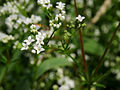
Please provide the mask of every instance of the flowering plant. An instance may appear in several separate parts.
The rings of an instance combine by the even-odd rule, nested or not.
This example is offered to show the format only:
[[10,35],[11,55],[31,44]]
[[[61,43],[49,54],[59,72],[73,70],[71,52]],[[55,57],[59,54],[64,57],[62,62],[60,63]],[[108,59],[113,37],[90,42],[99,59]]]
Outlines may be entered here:
[[[109,80],[103,80],[108,77],[111,78],[115,74],[114,78],[116,78],[115,81],[120,80],[119,63],[120,63],[119,48],[119,43],[120,36],[119,32],[117,32],[120,28],[120,24],[118,20],[119,12],[118,8],[115,9],[117,16],[112,22],[112,26],[108,21],[112,19],[108,17],[101,17],[106,12],[107,8],[110,8],[111,0],[105,0],[105,1],[98,12],[94,17],[94,13],[98,10],[92,11],[93,6],[97,8],[95,1],[87,2],[86,0],[82,0],[83,2],[76,0],[65,0],[63,3],[62,0],[57,1],[49,0],[39,0],[35,1],[31,0],[7,0],[5,1],[0,1],[2,4],[0,7],[0,58],[1,58],[0,63],[0,90],[8,89],[13,90],[14,87],[17,90],[39,90],[43,89],[48,90],[93,90],[104,88],[109,89],[109,85],[108,84]],[[106,81],[107,84],[102,82],[100,81]],[[108,12],[108,16],[112,15]],[[103,22],[103,20],[104,19],[107,21]],[[101,2],[100,0],[97,4]],[[111,50],[108,52],[109,48]],[[102,65],[104,61],[104,66]],[[120,87],[118,86],[116,90]],[[111,48],[110,46],[114,46]],[[110,29],[111,31],[107,30]],[[108,44],[105,43],[108,42]]]

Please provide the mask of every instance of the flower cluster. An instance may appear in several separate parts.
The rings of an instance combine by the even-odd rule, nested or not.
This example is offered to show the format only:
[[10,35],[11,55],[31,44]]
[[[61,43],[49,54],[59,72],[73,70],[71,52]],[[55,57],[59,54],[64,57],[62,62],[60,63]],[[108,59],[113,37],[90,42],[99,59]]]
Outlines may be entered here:
[[4,43],[8,43],[9,40],[14,40],[14,37],[12,35],[8,35],[4,33],[0,32],[0,41],[2,41]]
[[[42,47],[43,43],[44,45],[43,39],[44,41],[45,35],[43,34],[40,33],[42,32],[38,32],[36,36],[32,38],[31,36],[27,37],[29,38],[23,41],[25,42],[21,44],[24,46],[20,49],[22,50],[26,50],[30,49],[30,45],[32,45],[31,53],[32,51],[32,53],[36,53],[36,51],[38,55],[41,51],[45,51],[44,50]],[[32,25],[31,28],[32,29],[36,29],[36,27]],[[35,42],[34,43],[34,44],[31,43]],[[34,38],[34,39],[33,40],[33,38]]]
[[15,1],[11,2],[9,2],[5,3],[3,7],[1,7],[0,12],[0,14],[7,14],[5,13],[9,14],[7,13],[12,14],[19,13],[19,11],[16,6],[17,5],[14,5],[18,3]]
[[17,14],[21,12],[19,9],[20,8],[26,10],[28,12],[34,7],[34,3],[32,2],[30,1],[32,0],[20,0],[16,1],[18,0],[12,0],[14,1],[9,1],[11,2],[7,1],[2,8],[1,6],[0,9],[0,15],[9,14]]
[[61,2],[57,2],[56,4],[57,4],[56,8],[60,11],[58,12],[60,13],[56,14],[55,19],[49,21],[51,27],[59,28],[62,24],[61,21],[65,20],[65,11],[64,10],[65,4]]
[[31,33],[34,33],[34,36],[33,34],[28,37],[28,39],[24,40],[22,44],[23,48],[22,46],[21,50],[29,50],[33,53],[37,53],[38,54],[46,49],[43,48],[44,42],[43,40],[52,33],[50,32],[52,31],[43,31],[45,30],[38,31],[38,30],[40,27],[39,28],[35,25],[31,24],[33,25],[30,26],[31,30],[30,29]]
[[59,90],[70,90],[75,87],[75,85],[74,80],[70,79],[68,76],[64,76],[63,69],[62,68],[58,68],[57,73],[56,73],[58,77],[59,77],[57,81],[58,85],[61,85],[60,86],[59,88],[57,85],[53,85],[53,89],[56,90],[55,88],[57,88]]
[[[41,21],[41,17],[39,16],[31,15],[31,17],[29,18],[27,17],[26,19],[26,17],[22,15],[13,14],[11,15],[7,18],[6,17],[6,21],[5,22],[8,27],[8,32],[12,32],[13,28],[16,29],[18,29],[20,26],[21,24],[23,27],[23,24],[28,25],[33,23],[37,23]],[[26,31],[25,30],[25,32],[26,32]]]
[[38,4],[39,4],[48,9],[53,6],[52,5],[51,3],[50,5],[50,0],[38,0]]
[[[42,39],[44,39],[44,35],[43,37],[42,34],[39,32],[37,36],[36,34],[36,39],[34,39],[30,36],[29,35],[28,39],[24,40],[24,43],[22,43],[23,47],[22,46],[21,50],[26,50],[31,49],[32,54],[33,53],[37,53],[38,54],[42,51],[44,51],[44,47],[43,49],[41,44],[44,44]],[[42,37],[43,38],[38,39],[38,37]],[[32,48],[29,46],[32,45]],[[34,43],[34,44],[31,43],[35,42]]]

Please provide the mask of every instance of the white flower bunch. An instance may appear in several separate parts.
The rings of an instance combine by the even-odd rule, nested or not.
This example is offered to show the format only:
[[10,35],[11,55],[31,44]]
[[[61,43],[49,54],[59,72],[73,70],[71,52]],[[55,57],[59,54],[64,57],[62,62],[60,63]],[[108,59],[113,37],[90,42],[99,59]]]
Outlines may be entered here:
[[40,0],[36,1],[39,2],[37,3],[48,9],[53,6],[52,5],[51,3],[50,5],[50,0]]
[[[5,22],[8,27],[8,32],[12,32],[13,29],[13,27],[14,29],[18,29],[20,27],[21,24],[23,26],[25,24],[25,25],[28,25],[33,23],[37,23],[41,21],[41,17],[40,16],[36,16],[36,15],[31,15],[31,17],[29,18],[22,15],[13,14],[11,15],[8,18],[7,17]],[[25,30],[25,26],[24,26],[24,30]],[[25,31],[26,33],[27,31]],[[26,29],[27,30],[27,29]]]
[[[65,3],[59,2],[55,3],[57,4],[56,8],[60,11],[58,12],[60,13],[56,14],[55,19],[50,20],[49,22],[50,24],[49,25],[54,28],[58,28],[56,29],[60,28],[61,24],[62,25],[61,21],[65,20],[65,10],[64,12]],[[39,4],[48,9],[53,6],[52,5],[51,3],[50,5],[50,0],[38,0],[38,4]]]
[[[74,81],[69,78],[68,76],[65,76],[63,77],[58,80],[58,84],[62,86],[58,89],[61,90],[71,90],[69,89],[74,88]],[[68,89],[63,89],[66,88]]]
[[27,32],[28,28],[27,30],[26,24],[27,25],[34,23],[37,23],[41,21],[41,17],[40,16],[32,15],[30,16],[32,17],[27,17],[24,13],[23,14],[21,10],[24,10],[25,13],[32,9],[34,5],[34,3],[33,3],[29,0],[20,0],[18,1],[14,0],[12,1],[8,1],[3,5],[5,6],[1,6],[0,9],[0,15],[8,14],[5,16],[7,16],[5,20],[5,24],[6,24],[8,28],[7,32],[10,33],[12,33],[13,29],[15,29],[19,30],[23,32],[24,29],[24,33]]
[[0,7],[0,15],[9,14],[16,14],[20,13],[18,6],[19,7],[20,7],[28,12],[34,7],[34,3],[31,2],[31,0],[20,0],[16,1],[18,0],[14,0],[12,1],[8,1],[3,5],[5,6]]
[[46,31],[46,32],[42,30],[40,31],[38,31],[39,28],[35,25],[32,24],[30,27],[31,30],[30,31],[36,35],[33,35],[32,33],[32,35],[27,38],[29,39],[24,40],[22,44],[23,48],[22,46],[21,50],[29,50],[33,53],[35,54],[36,53],[38,54],[46,49],[43,48],[44,42],[45,41],[43,41],[46,37],[50,35],[52,33],[50,31]]
[[[43,41],[45,37],[39,32],[38,33],[36,36],[37,37],[33,39],[30,35],[28,38],[29,39],[24,40],[23,44],[22,42],[23,48],[22,46],[21,50],[26,50],[30,49],[32,53],[37,53],[38,54],[42,51],[44,51],[44,47],[43,49],[42,46],[44,43]],[[31,47],[32,45],[32,49]],[[40,37],[40,38],[39,39],[39,37]]]
[[65,11],[64,10],[65,4],[61,2],[57,2],[56,4],[58,5],[56,7],[59,11],[59,13],[55,15],[55,19],[49,21],[51,27],[57,28],[61,28],[60,27],[62,24],[62,22],[60,22],[65,20]]
[[15,39],[12,35],[8,35],[4,33],[0,32],[0,41],[2,41],[4,43],[8,43],[9,40],[14,40]]
[[17,5],[14,5],[18,3],[15,1],[11,2],[9,2],[5,3],[3,7],[1,7],[0,12],[0,14],[7,14],[5,13],[10,14],[14,14],[19,13],[19,11],[16,6]]
[[75,85],[74,80],[70,79],[68,76],[64,76],[63,69],[62,68],[58,68],[57,73],[56,73],[59,78],[58,77],[57,83],[61,86],[56,88],[58,88],[58,90],[70,90],[75,87]]

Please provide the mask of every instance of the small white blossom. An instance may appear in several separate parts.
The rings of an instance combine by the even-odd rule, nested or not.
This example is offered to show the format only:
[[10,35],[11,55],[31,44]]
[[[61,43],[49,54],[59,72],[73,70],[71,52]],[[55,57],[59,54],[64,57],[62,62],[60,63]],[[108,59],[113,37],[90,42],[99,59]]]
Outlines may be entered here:
[[61,21],[65,20],[65,16],[64,16],[61,14],[57,14],[55,18],[55,19],[57,22],[59,17],[61,19],[59,20],[63,20]]
[[30,18],[32,21],[32,23],[37,23],[42,20],[40,16],[31,15],[31,18]]
[[35,54],[36,52],[37,51],[33,49],[31,52]]
[[29,27],[32,29],[36,29],[36,25],[33,24]]
[[51,6],[52,8],[52,4],[48,4],[47,7],[48,10]]
[[54,25],[53,21],[54,23],[54,20],[50,20],[49,22],[51,27],[52,26]]
[[4,33],[0,32],[0,41],[2,41],[4,43],[8,43],[9,40],[14,40],[16,38],[11,35],[8,35]]
[[29,45],[33,42],[36,41],[30,37],[32,36],[30,36],[29,35],[28,40],[24,40],[25,43],[26,41],[27,45]]
[[37,3],[48,9],[53,6],[52,5],[51,3],[50,5],[50,0],[40,0],[36,1],[39,2]]
[[63,84],[69,87],[70,88],[74,88],[74,81],[69,78],[68,76],[65,76],[63,77],[58,80],[58,84],[60,85],[64,85]]
[[58,6],[55,7],[61,10],[63,10],[65,6],[65,3],[59,2],[56,3]]
[[23,47],[22,46],[21,50],[27,50],[28,49],[28,45],[24,43],[22,43]]
[[64,15],[66,12],[63,10],[60,12]]
[[35,44],[34,49],[37,50],[37,54],[38,54],[46,49],[42,48],[42,46],[40,45],[36,45]]
[[83,16],[83,17],[80,15],[77,16],[79,17],[76,17],[77,20],[81,22],[84,21],[82,20],[86,18]]
[[67,85],[63,85],[57,90],[70,90],[69,86]]
[[38,32],[37,29],[31,29],[31,32],[35,33]]
[[14,44],[13,48],[16,49],[18,44],[19,44],[19,41],[16,41]]
[[44,44],[43,39],[44,41],[45,35],[43,34],[40,33],[42,32],[38,32],[38,35],[36,35],[36,40],[37,40],[36,44]]

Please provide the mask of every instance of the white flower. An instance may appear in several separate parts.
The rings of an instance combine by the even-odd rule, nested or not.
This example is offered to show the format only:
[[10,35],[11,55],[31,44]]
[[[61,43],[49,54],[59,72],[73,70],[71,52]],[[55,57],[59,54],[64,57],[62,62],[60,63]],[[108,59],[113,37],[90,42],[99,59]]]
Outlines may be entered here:
[[33,24],[29,27],[32,29],[36,29],[36,25],[33,25]]
[[36,40],[37,40],[36,44],[44,44],[43,39],[44,41],[45,34],[41,34],[41,32],[38,32],[38,35],[36,35]]
[[31,19],[33,23],[37,23],[42,20],[40,16],[31,15]]
[[14,40],[15,38],[11,35],[9,35],[9,40]]
[[32,23],[32,20],[29,18],[25,18],[27,19],[23,22],[27,25],[29,24]]
[[58,21],[58,19],[59,15],[57,14],[55,18],[56,21]]
[[3,41],[1,42],[6,43],[10,40],[14,40],[16,38],[11,35],[8,35],[4,33],[0,32],[0,41]]
[[37,29],[31,29],[31,32],[36,33],[34,32],[38,32]]
[[27,50],[28,49],[28,45],[24,43],[22,43],[23,47],[22,46],[21,50]]
[[38,39],[36,43],[36,44],[40,44],[44,45],[44,43],[42,39]]
[[66,81],[66,86],[67,84],[70,88],[74,88],[74,81],[69,79],[67,80]]
[[35,44],[34,49],[37,50],[37,54],[41,53],[39,52],[46,50],[40,46],[42,45],[36,45]]
[[38,0],[38,4],[39,4],[48,9],[53,6],[52,5],[51,3],[50,5],[50,0]]
[[84,21],[82,20],[86,18],[83,16],[83,17],[80,15],[77,16],[79,17],[76,17],[77,20],[81,22]]
[[58,23],[56,27],[58,28],[62,25],[60,21],[59,25]]
[[64,16],[61,14],[59,14],[60,21],[61,19],[62,21],[65,20],[65,16]]
[[36,52],[37,51],[33,49],[31,52],[35,54]]
[[69,86],[67,85],[63,85],[57,90],[70,90]]
[[64,15],[66,12],[63,10],[60,12]]
[[53,21],[54,23],[54,20],[50,20],[49,22],[51,27],[52,26],[54,25]]
[[48,10],[51,6],[52,8],[52,4],[48,4],[47,7]]
[[59,5],[55,7],[59,9],[62,10],[63,10],[65,6],[65,3],[59,2],[55,3]]
[[61,14],[57,14],[55,18],[55,19],[57,22],[59,17],[61,19],[59,20],[63,20],[61,21],[65,20],[65,16],[64,16]]
[[50,0],[38,0],[38,3],[41,4],[49,4],[50,2]]
[[19,44],[19,41],[16,41],[14,44],[13,48],[16,49],[18,44]]
[[70,88],[74,88],[74,81],[69,78],[70,77],[64,76],[66,77],[62,77],[62,78],[58,80],[58,84],[60,85],[64,85],[63,84],[68,86]]
[[30,36],[29,35],[28,40],[24,40],[25,43],[26,41],[27,45],[29,45],[33,42],[36,41],[30,37],[32,36]]

